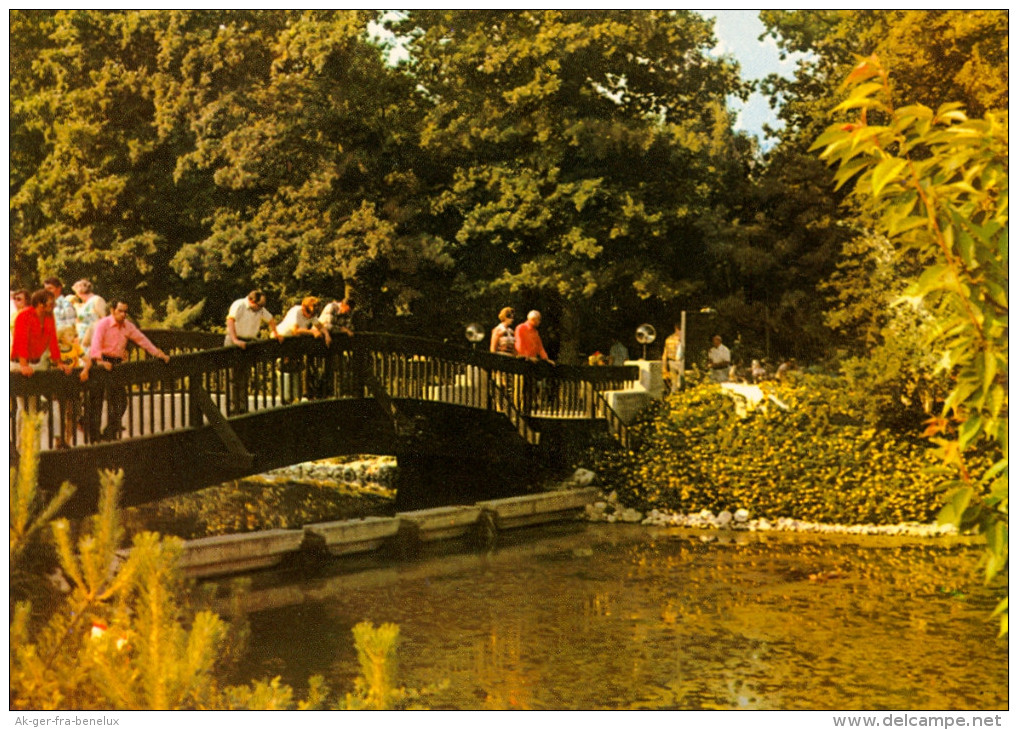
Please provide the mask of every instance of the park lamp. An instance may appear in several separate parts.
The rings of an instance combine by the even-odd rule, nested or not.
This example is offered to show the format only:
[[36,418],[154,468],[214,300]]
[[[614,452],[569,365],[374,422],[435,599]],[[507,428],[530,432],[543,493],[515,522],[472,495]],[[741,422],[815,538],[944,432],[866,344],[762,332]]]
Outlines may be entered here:
[[656,329],[651,325],[646,323],[640,325],[636,328],[635,337],[637,342],[643,345],[643,355],[642,359],[646,361],[646,351],[647,345],[653,343],[656,338]]
[[475,350],[477,343],[484,339],[485,334],[484,331],[480,325],[476,323],[471,323],[466,326],[465,333],[465,337],[471,344]]

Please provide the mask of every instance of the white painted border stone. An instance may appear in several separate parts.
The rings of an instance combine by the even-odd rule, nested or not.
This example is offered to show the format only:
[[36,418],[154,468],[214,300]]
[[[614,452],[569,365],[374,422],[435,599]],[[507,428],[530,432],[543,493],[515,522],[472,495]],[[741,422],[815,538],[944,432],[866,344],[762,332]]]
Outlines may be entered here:
[[417,530],[421,541],[426,542],[463,536],[477,522],[481,512],[481,507],[476,504],[466,506],[453,506],[433,508],[409,512],[397,513],[396,517],[402,521],[410,524]]
[[477,503],[479,507],[492,511],[497,516],[497,525],[500,529],[526,526],[574,516],[579,516],[587,505],[598,498],[599,488],[589,487],[588,488],[548,492],[524,496],[485,501]]

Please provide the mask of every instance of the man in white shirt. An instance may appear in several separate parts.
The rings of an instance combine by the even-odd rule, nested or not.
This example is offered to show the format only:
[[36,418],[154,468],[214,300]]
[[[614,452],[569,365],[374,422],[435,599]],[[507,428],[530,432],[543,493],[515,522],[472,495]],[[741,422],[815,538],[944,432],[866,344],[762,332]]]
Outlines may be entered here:
[[300,305],[296,305],[289,310],[280,325],[279,332],[283,337],[289,337],[301,335],[311,335],[315,337],[324,337],[326,346],[331,345],[331,337],[328,329],[314,316],[319,302],[317,297],[310,296],[304,298]]
[[277,330],[274,316],[264,307],[265,295],[260,290],[253,290],[246,298],[237,300],[231,305],[227,317],[227,335],[223,346],[235,346],[245,349],[246,343],[257,339],[260,328],[262,323],[267,323],[273,337],[281,342],[283,337]]
[[[227,329],[224,346],[228,347],[235,346],[245,350],[248,342],[254,342],[258,337],[260,328],[263,323],[267,324],[273,337],[281,343],[283,337],[277,330],[274,317],[265,307],[265,294],[259,290],[253,290],[247,297],[234,301],[229,310],[226,321]],[[231,396],[228,405],[228,411],[230,415],[247,413],[249,409],[249,386],[251,375],[251,367],[237,367],[234,373]]]
[[722,344],[722,339],[720,335],[715,335],[712,340],[713,347],[710,349],[708,354],[711,368],[711,376],[714,381],[718,383],[727,382],[729,369],[731,365],[731,354],[728,348]]

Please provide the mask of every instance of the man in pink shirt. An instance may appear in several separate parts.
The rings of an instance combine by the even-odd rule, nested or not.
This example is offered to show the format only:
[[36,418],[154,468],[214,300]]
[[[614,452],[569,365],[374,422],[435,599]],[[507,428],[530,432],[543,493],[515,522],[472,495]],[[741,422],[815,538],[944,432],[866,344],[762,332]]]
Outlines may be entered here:
[[[136,325],[127,320],[128,304],[122,301],[115,301],[110,315],[95,322],[89,353],[94,364],[109,371],[126,360],[128,341],[133,342],[150,354],[166,363],[170,360],[169,356],[151,342]],[[106,383],[104,388],[94,388],[90,396],[90,404],[88,429],[90,440],[94,442],[101,439],[112,440],[119,438],[123,416],[127,407],[127,393],[123,386]],[[100,432],[102,405],[104,394],[107,404],[107,428]]]
[[528,313],[527,320],[516,327],[515,334],[515,346],[518,354],[533,361],[543,359],[551,364],[555,364],[549,357],[543,345],[538,329],[541,322],[541,315],[539,311],[535,310]]

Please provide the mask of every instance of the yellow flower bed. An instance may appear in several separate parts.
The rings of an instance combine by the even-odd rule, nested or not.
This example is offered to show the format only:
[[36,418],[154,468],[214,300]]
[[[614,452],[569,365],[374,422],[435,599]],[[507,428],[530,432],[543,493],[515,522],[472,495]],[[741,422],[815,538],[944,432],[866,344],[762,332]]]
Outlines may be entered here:
[[638,508],[690,512],[746,509],[755,517],[791,517],[818,522],[891,524],[910,521],[932,521],[942,502],[940,478],[928,471],[935,465],[928,444],[917,435],[876,428],[863,422],[863,395],[850,391],[844,381],[832,377],[803,375],[793,383],[767,385],[766,389],[791,408],[786,412],[771,404],[766,411],[756,409],[743,419],[737,415],[732,400],[713,384],[699,385],[667,399],[643,422],[633,428],[639,445],[633,452],[599,455],[598,470],[618,493],[621,502]]

